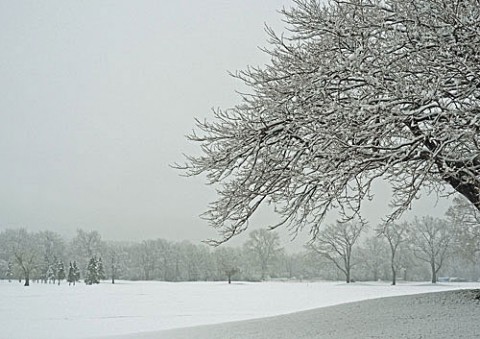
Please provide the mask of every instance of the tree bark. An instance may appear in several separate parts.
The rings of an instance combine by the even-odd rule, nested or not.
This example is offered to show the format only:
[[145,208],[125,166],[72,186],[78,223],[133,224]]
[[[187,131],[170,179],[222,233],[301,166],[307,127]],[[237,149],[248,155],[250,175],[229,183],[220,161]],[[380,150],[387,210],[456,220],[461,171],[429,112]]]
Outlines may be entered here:
[[28,271],[25,271],[25,281],[24,286],[30,286],[29,273]]
[[437,276],[435,264],[434,262],[431,263],[432,275],[432,282],[433,284],[437,283]]
[[476,185],[471,183],[463,183],[461,178],[457,178],[453,176],[449,176],[445,178],[445,179],[454,189],[468,199],[475,207],[480,212],[480,184]]
[[395,257],[394,252],[392,252],[391,261],[392,278],[392,285],[396,285],[396,274],[395,261]]

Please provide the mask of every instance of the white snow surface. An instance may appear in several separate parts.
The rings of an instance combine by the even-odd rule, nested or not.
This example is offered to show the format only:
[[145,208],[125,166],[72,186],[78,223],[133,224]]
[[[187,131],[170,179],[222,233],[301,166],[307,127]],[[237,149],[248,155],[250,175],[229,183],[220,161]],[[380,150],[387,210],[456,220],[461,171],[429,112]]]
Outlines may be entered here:
[[38,338],[86,338],[160,331],[169,329],[221,323],[274,316],[368,299],[451,290],[479,288],[479,283],[443,283],[439,284],[419,283],[401,283],[395,287],[386,282],[357,283],[347,284],[339,282],[267,282],[255,283],[239,282],[229,285],[224,282],[183,282],[179,283],[157,282],[134,282],[120,281],[113,285],[106,282],[91,287],[80,283],[75,286],[32,283],[28,288],[17,282],[0,281],[0,338]]

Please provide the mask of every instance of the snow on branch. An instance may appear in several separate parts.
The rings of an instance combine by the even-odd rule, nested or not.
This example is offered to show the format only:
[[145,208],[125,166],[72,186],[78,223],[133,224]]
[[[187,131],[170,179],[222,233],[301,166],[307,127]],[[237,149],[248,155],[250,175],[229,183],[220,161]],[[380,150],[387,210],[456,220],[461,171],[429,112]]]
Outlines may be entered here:
[[356,0],[323,2],[308,0],[296,0],[294,7],[282,10],[288,29],[287,34],[279,36],[268,29],[270,48],[266,51],[271,57],[270,64],[262,68],[249,68],[234,75],[253,89],[250,94],[242,95],[242,102],[231,109],[214,111],[213,120],[197,122],[198,130],[188,137],[201,145],[203,155],[187,157],[186,165],[176,165],[188,175],[206,174],[208,183],[218,187],[218,199],[204,215],[219,231],[224,241],[245,230],[251,217],[262,203],[273,203],[283,218],[282,223],[294,231],[310,224],[314,235],[329,209],[340,208],[347,219],[359,211],[362,201],[370,196],[371,185],[378,177],[390,181],[394,190],[392,218],[398,217],[413,201],[422,187],[434,189],[446,184],[464,196],[480,211],[480,19],[479,1],[389,0]]

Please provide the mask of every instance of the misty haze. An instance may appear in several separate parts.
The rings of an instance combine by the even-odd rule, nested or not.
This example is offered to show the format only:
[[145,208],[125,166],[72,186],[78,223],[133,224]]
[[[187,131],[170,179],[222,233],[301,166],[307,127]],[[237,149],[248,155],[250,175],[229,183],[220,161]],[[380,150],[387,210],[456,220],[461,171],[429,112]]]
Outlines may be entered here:
[[0,0],[0,75],[0,338],[124,338],[474,338],[480,337],[480,23],[479,0],[362,0],[170,1],[113,1],[36,2]]

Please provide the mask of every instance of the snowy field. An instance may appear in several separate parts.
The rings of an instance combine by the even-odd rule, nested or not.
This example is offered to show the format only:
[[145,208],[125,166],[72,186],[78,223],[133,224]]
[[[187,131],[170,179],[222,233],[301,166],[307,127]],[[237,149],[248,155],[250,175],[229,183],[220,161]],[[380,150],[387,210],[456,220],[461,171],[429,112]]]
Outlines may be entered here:
[[17,282],[0,281],[0,337],[12,339],[19,338],[85,338],[159,331],[161,330],[268,317],[350,302],[384,297],[480,287],[479,283],[445,283],[433,285],[426,283],[410,283],[391,286],[387,283],[354,283],[349,285],[339,282],[279,282],[245,283],[204,282],[182,283],[152,282],[131,282],[121,281],[113,285],[106,282],[99,285],[91,286],[80,284],[74,287],[66,285],[34,284],[27,289]]

